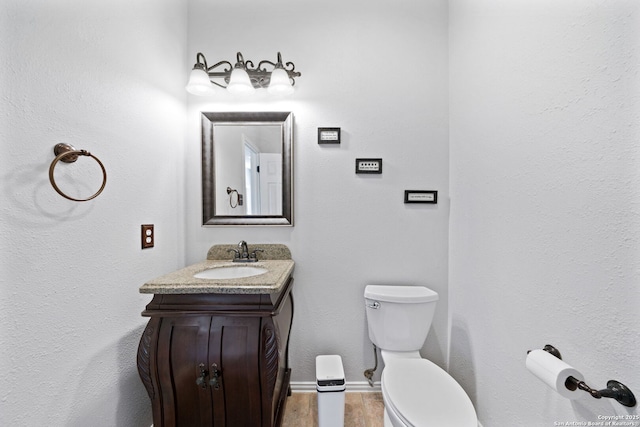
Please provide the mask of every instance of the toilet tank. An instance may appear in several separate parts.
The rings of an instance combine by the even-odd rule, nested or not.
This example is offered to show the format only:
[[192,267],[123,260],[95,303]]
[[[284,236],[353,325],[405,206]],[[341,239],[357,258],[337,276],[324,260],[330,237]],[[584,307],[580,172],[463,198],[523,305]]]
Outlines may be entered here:
[[421,349],[425,341],[433,319],[437,302],[439,298],[437,292],[422,286],[394,286],[370,285],[365,288],[364,294],[369,336],[370,340],[380,349],[392,351],[415,351]]

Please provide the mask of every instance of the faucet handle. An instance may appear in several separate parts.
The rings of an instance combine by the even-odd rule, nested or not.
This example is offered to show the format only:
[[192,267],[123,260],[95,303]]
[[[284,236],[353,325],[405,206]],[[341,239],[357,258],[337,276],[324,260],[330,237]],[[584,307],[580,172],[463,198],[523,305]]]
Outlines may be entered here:
[[256,260],[257,262],[257,252],[265,252],[263,251],[265,250],[257,248],[259,249],[254,249],[250,255],[250,258]]
[[227,252],[234,252],[234,259],[240,258],[240,252],[236,249],[228,249]]

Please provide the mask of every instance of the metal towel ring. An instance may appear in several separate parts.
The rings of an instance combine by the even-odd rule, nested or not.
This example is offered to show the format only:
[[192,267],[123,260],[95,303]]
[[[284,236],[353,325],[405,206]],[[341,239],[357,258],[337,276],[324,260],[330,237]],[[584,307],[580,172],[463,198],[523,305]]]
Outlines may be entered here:
[[[105,189],[107,178],[107,173],[103,164],[96,156],[85,150],[76,150],[72,145],[60,143],[54,147],[54,153],[56,156],[49,168],[49,178],[52,185],[56,192],[67,199],[78,202],[82,202],[91,200],[97,197]],[[74,163],[78,158],[78,156],[87,156],[93,158],[98,164],[102,170],[103,174],[103,181],[99,190],[91,196],[85,199],[77,199],[69,196],[62,192],[55,182],[54,175],[54,171],[55,167],[59,161],[66,163]]]
[[[237,207],[240,200],[240,195],[237,190],[227,187],[227,194],[229,194],[229,199],[230,207],[234,209]],[[236,202],[234,205],[233,200],[233,193],[237,194],[236,195]]]

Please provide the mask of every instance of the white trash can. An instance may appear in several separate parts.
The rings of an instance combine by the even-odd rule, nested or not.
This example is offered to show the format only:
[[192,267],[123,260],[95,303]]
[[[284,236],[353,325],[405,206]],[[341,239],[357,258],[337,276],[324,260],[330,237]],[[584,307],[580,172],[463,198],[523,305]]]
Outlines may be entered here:
[[316,371],[318,403],[318,427],[344,427],[345,392],[346,388],[344,371],[341,356],[337,355],[321,355],[316,357]]

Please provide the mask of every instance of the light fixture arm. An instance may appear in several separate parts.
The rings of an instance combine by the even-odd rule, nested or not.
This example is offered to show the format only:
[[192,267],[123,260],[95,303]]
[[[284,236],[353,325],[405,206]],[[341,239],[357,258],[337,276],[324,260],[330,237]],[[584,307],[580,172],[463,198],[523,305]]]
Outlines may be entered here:
[[208,68],[207,62],[205,57],[202,53],[198,52],[196,56],[196,63],[193,68],[197,68],[204,69],[206,72]]
[[200,69],[206,72],[211,83],[223,88],[228,87],[232,71],[237,68],[244,69],[247,73],[254,88],[267,88],[271,80],[271,74],[276,69],[282,69],[286,72],[292,87],[295,83],[295,78],[301,76],[300,72],[295,71],[295,66],[292,62],[288,62],[284,66],[280,52],[277,53],[277,62],[275,63],[268,60],[261,60],[256,68],[252,60],[245,60],[241,52],[237,52],[236,61],[234,66],[228,61],[221,61],[209,67],[205,57],[202,53],[198,52],[196,56],[196,62],[193,69]]
[[282,57],[280,52],[277,53],[277,61],[275,64],[268,60],[262,60],[258,65],[258,70],[262,71],[266,71],[266,68],[263,68],[263,64],[268,64],[274,68],[272,69],[282,69],[287,72],[287,76],[288,75],[291,82],[292,86],[295,85],[295,77],[301,76],[301,73],[295,71],[295,65],[291,62],[286,62],[286,68],[283,64]]

